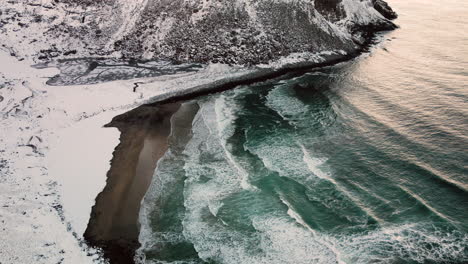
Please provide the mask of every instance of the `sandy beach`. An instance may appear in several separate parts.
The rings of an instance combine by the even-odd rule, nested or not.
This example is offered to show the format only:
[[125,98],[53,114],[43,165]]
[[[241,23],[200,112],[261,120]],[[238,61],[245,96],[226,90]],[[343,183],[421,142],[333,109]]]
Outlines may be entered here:
[[168,137],[171,131],[171,125],[170,120],[172,116],[180,107],[180,103],[174,103],[157,106],[142,106],[116,117],[106,126],[118,128],[121,133],[120,142],[114,151],[110,169],[107,175],[107,182],[106,186],[96,199],[96,203],[92,210],[90,221],[86,230],[84,237],[90,245],[102,247],[104,251],[104,255],[112,261],[118,261],[118,263],[133,263],[134,251],[139,247],[138,236],[139,232],[138,221],[138,213],[140,209],[140,203],[150,183],[158,160],[163,156],[168,147]]

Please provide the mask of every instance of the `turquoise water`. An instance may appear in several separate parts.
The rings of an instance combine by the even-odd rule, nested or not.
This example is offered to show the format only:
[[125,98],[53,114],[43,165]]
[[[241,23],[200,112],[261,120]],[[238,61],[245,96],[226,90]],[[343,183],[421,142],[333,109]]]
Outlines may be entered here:
[[353,61],[299,76],[290,76],[197,99],[185,105],[179,116],[195,115],[190,133],[181,124],[185,119],[175,122],[168,152],[160,161],[140,216],[142,227],[140,253],[150,263],[468,263],[468,152],[467,120],[468,78],[468,40],[466,33],[468,6],[467,1],[394,1],[390,2],[400,15],[400,29],[382,36],[382,42],[369,53]]

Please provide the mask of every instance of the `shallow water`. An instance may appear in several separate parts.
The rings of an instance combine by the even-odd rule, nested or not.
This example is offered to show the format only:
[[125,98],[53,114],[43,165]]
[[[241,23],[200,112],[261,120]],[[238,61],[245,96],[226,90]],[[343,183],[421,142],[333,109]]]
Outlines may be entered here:
[[411,0],[399,1],[388,1],[398,12],[400,29],[383,35],[383,41],[368,54],[350,62],[297,77],[288,77],[201,98],[189,103],[198,106],[185,107],[197,112],[192,124],[192,134],[181,137],[176,128],[172,131],[169,150],[159,162],[140,214],[142,247],[139,253],[150,263],[464,263],[468,262],[468,152],[467,120],[468,78],[468,39],[466,33],[468,2],[462,0],[434,1]]

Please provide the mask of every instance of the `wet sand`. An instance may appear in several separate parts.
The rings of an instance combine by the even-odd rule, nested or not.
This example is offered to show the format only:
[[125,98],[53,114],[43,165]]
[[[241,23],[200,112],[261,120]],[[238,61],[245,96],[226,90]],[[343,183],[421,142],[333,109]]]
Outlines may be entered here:
[[140,245],[138,241],[139,231],[138,217],[140,209],[140,204],[150,184],[158,161],[168,149],[168,138],[171,132],[171,118],[180,107],[181,103],[170,103],[162,105],[142,106],[114,118],[108,127],[117,127],[121,133],[120,143],[114,151],[110,169],[108,173],[106,186],[96,199],[96,203],[92,209],[90,220],[84,236],[89,245],[98,247],[103,249],[104,255],[112,263],[134,263],[134,257],[135,251]]

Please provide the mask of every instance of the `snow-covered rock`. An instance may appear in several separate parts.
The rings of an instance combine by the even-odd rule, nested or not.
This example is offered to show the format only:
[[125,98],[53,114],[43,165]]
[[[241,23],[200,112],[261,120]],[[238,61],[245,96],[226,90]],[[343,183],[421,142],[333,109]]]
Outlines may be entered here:
[[[387,19],[396,17],[390,7],[383,0],[196,0],[109,0],[101,1],[79,0],[44,0],[40,1],[26,0],[13,0],[0,3],[0,31],[9,40],[1,39],[0,43],[11,49],[12,53],[22,56],[31,56],[45,60],[57,57],[65,58],[76,56],[107,56],[153,60],[169,60],[179,62],[246,64],[268,63],[294,53],[318,53],[328,51],[342,51],[352,53],[360,49],[362,44],[366,42],[369,33],[381,30],[393,29],[395,25]],[[20,47],[13,43],[22,43]]]

